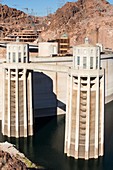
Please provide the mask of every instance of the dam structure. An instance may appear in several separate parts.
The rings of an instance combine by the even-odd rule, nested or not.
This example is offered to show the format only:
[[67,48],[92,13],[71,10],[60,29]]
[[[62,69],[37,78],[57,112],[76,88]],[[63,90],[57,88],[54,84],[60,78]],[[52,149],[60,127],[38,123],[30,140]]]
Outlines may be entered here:
[[68,75],[68,90],[67,95],[68,95],[66,115],[65,136],[65,145],[64,152],[68,155],[66,156],[71,156],[75,158],[76,159],[81,158],[85,158],[86,160],[90,158],[98,158],[98,156],[103,156],[104,152],[103,150],[104,148],[104,107],[105,103],[104,98],[105,98],[104,93],[104,69],[100,69],[100,47],[89,44],[87,37],[85,40],[85,44],[79,45],[74,48],[73,49],[74,59],[73,64],[73,68]]
[[104,104],[113,100],[113,81],[111,72],[113,71],[113,54],[105,54],[100,56],[100,48],[95,45],[91,45],[86,38],[84,44],[74,47],[73,48],[73,56],[59,57],[41,57],[30,58],[29,53],[29,44],[22,42],[12,42],[7,45],[6,61],[1,61],[0,66],[0,120],[2,120],[2,125],[1,129],[3,134],[9,137],[17,137],[15,138],[32,136],[34,132],[33,129],[34,121],[37,117],[52,116],[57,116],[62,114],[66,114],[65,119],[65,128],[64,151],[67,155],[76,158],[74,159],[83,158],[83,159],[96,158],[104,154]]
[[[2,131],[3,135],[5,135],[9,137],[26,137],[29,135],[33,135],[33,118],[32,97],[32,71],[25,68],[24,65],[29,62],[29,49],[28,44],[24,43],[16,42],[14,42],[7,45],[7,56],[6,61],[7,65],[3,69],[3,104],[2,125]],[[18,65],[19,63],[23,63],[23,67],[19,70]]]

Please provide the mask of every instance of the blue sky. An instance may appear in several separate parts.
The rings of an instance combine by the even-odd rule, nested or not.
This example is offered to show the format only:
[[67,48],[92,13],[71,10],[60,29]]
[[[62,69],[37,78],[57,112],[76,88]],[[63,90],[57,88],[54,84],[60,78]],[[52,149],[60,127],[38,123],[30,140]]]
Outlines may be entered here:
[[[9,6],[10,7],[16,8],[21,10],[25,12],[32,13],[33,15],[42,16],[46,15],[50,13],[52,13],[56,11],[58,7],[61,7],[64,3],[69,2],[74,2],[78,0],[0,0],[1,3],[2,1],[2,4],[5,4]],[[112,5],[113,4],[113,0],[108,0],[108,3],[109,1]],[[25,9],[26,8],[28,9]]]

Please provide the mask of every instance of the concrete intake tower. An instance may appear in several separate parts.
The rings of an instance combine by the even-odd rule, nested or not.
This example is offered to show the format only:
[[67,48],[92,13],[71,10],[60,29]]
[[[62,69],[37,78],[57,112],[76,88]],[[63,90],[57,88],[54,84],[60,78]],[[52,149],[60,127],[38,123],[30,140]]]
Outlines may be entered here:
[[[6,64],[4,64],[3,71],[3,104],[2,125],[2,131],[3,135],[5,135],[9,137],[26,137],[29,135],[33,135],[33,119],[32,98],[32,71],[28,70],[24,67],[29,61],[29,49],[28,44],[25,43],[15,42],[7,45],[7,53]],[[22,65],[21,69],[19,68],[18,70],[18,68],[19,63],[20,64]]]
[[85,44],[80,45],[73,48],[73,67],[68,74],[68,83],[67,87],[68,91],[67,93],[68,95],[66,115],[65,138],[65,145],[64,152],[68,155],[66,156],[71,156],[77,159],[80,158],[88,159],[91,158],[98,158],[98,156],[103,156],[104,152],[103,150],[104,146],[104,101],[105,97],[104,92],[104,70],[100,68],[100,47],[89,44],[87,37],[85,40]]

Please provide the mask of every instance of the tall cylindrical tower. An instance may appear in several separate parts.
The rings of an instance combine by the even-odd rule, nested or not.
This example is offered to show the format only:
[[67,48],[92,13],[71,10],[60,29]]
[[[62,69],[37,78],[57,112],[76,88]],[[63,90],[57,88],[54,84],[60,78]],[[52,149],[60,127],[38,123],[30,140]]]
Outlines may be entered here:
[[[2,131],[3,135],[5,135],[9,137],[26,137],[29,135],[33,135],[33,118],[32,97],[32,71],[26,69],[26,65],[29,61],[29,48],[28,44],[24,43],[16,42],[14,44],[14,42],[7,45],[7,55],[6,64],[4,64],[3,71],[3,104],[2,125]],[[21,63],[21,69],[17,68]]]
[[85,39],[85,44],[84,44],[74,47],[73,54],[73,67],[70,71],[68,77],[68,95],[66,115],[65,142],[65,146],[64,150],[67,155],[76,158],[76,159],[81,158],[87,159],[92,158],[98,158],[98,156],[102,156],[104,153],[103,154],[104,140],[104,70],[100,68],[100,52],[99,47],[89,44],[88,39]]

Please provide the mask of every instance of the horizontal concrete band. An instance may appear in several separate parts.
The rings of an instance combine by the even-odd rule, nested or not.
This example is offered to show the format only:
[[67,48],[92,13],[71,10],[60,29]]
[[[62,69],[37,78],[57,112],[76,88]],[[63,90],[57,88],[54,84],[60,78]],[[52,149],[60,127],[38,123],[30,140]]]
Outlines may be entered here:
[[40,71],[38,70],[47,71],[56,72],[67,73],[69,69],[69,67],[65,66],[54,65],[46,64],[31,63],[22,63],[24,64],[20,63],[13,63],[15,64],[11,63],[7,64],[8,63],[3,63],[2,67],[5,68],[14,69],[18,68],[19,69],[23,69],[24,68],[29,70],[33,70],[37,71],[35,70]]
[[84,76],[89,75],[93,76],[98,75],[96,74],[103,75],[104,73],[104,69],[98,70],[78,70],[73,68],[67,67],[69,66],[54,65],[46,64],[30,63],[26,64],[28,63],[17,63],[19,64],[13,63],[15,64],[11,63],[7,64],[8,63],[3,63],[2,67],[5,68],[14,69],[18,68],[16,69],[21,69],[26,68],[24,69],[39,71],[39,70],[44,71],[58,72],[65,73],[69,73],[73,75],[80,75]]

